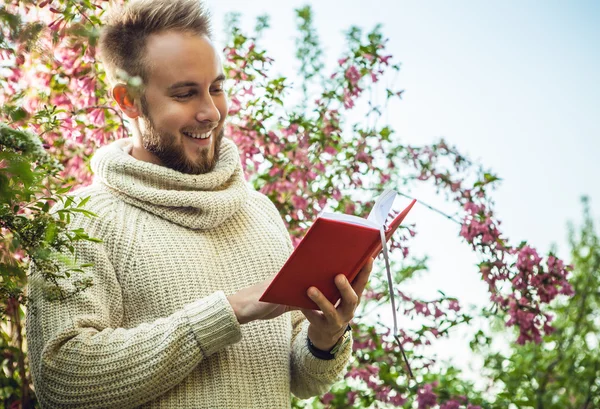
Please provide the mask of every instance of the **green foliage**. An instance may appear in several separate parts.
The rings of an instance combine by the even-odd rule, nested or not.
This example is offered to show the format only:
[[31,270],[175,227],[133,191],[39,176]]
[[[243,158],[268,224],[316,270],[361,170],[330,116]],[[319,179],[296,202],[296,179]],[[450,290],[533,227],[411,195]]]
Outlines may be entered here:
[[324,66],[322,59],[322,52],[317,33],[313,25],[313,16],[311,6],[305,6],[295,10],[298,21],[297,27],[300,37],[296,39],[296,57],[300,63],[299,74],[304,80],[302,83],[302,89],[304,96],[304,107],[308,98],[308,86],[309,82],[313,77],[317,77],[321,79],[321,86],[325,82],[322,73]]
[[[48,283],[46,297],[51,300],[62,300],[84,290],[93,284],[89,277],[82,277],[76,281],[74,289],[67,292],[58,285],[61,278],[68,277],[73,273],[82,273],[85,266],[77,264],[74,260],[75,253],[73,243],[80,240],[93,240],[81,229],[70,230],[67,225],[72,214],[79,213],[92,217],[92,213],[84,209],[87,198],[75,201],[72,197],[66,197],[69,187],[51,188],[63,184],[57,176],[62,169],[58,162],[45,151],[39,137],[26,131],[14,129],[0,122],[0,320],[6,324],[0,327],[0,347],[3,352],[0,358],[0,396],[7,402],[20,402],[23,408],[34,405],[35,399],[30,388],[31,383],[26,365],[23,343],[24,338],[22,321],[24,316],[22,307],[26,304],[27,298],[24,292],[30,263],[35,263],[36,269]],[[62,202],[61,210],[52,213],[52,203]]]
[[574,269],[570,282],[576,291],[574,296],[557,301],[552,307],[550,312],[554,315],[555,333],[545,336],[542,345],[530,344],[512,347],[509,354],[492,351],[492,338],[480,333],[472,344],[473,349],[485,355],[486,374],[494,383],[497,392],[496,399],[513,404],[520,408],[553,409],[569,409],[600,408],[600,321],[596,318],[600,307],[600,241],[590,214],[588,198],[583,198],[584,218],[581,228],[576,230],[571,224],[569,238]]

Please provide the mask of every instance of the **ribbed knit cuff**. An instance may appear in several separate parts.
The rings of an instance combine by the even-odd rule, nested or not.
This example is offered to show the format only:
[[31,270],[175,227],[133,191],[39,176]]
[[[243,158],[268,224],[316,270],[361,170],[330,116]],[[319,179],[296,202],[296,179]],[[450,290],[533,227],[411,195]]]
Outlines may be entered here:
[[187,305],[184,308],[188,320],[203,353],[207,357],[229,345],[235,344],[241,340],[241,329],[234,312],[223,291],[217,291],[209,296]]
[[295,341],[295,347],[301,349],[301,355],[303,358],[303,365],[306,371],[314,376],[327,375],[339,376],[346,367],[352,351],[352,339],[343,346],[336,354],[335,359],[329,360],[325,360],[315,357],[308,348],[306,340],[308,335],[308,322],[305,322]]

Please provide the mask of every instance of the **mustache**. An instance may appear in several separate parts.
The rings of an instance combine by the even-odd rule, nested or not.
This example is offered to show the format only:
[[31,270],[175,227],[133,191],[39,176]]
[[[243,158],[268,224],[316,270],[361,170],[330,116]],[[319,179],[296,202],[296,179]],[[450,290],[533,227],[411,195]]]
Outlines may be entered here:
[[214,131],[218,126],[218,122],[213,124],[206,124],[205,126],[192,128],[183,129],[182,132],[189,133],[205,133]]

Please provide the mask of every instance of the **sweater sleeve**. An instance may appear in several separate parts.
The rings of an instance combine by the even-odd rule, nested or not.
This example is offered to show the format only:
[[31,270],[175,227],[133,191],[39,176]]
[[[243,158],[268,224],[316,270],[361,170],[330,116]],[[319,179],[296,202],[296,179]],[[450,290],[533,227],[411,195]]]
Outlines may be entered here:
[[291,359],[291,392],[299,398],[304,399],[313,396],[320,396],[328,392],[333,384],[340,379],[346,370],[352,350],[352,342],[346,343],[344,347],[338,351],[335,359],[331,360],[324,360],[317,358],[308,350],[307,343],[307,332],[309,323],[300,312],[296,311],[292,313],[292,321],[293,329]]
[[[42,288],[46,285],[33,265],[29,288],[30,305],[28,309],[27,326],[29,353],[34,383],[39,400],[45,408],[133,408],[161,395],[182,381],[204,359],[241,339],[241,329],[233,311],[223,292],[217,292],[189,304],[169,316],[131,328],[121,328],[123,310],[120,286],[102,243],[78,242],[76,248],[79,263],[94,263],[88,273],[94,282],[92,286],[77,294],[60,301],[47,301]],[[81,277],[75,273],[71,278],[60,280],[60,286],[68,291],[74,287],[74,279]]]

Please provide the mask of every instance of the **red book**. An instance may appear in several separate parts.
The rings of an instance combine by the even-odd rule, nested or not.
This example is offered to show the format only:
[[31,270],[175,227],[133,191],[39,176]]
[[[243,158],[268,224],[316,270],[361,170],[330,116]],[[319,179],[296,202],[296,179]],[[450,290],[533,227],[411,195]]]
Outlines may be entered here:
[[[376,257],[382,249],[379,226],[383,226],[396,195],[393,190],[386,190],[377,200],[368,218],[364,219],[356,216],[331,213],[324,213],[319,216],[261,297],[260,301],[310,309],[317,309],[316,305],[306,294],[308,288],[315,285],[334,305],[340,298],[340,294],[334,282],[335,277],[342,272],[351,283],[370,257]],[[388,240],[400,225],[417,200],[413,200],[400,214],[399,213],[385,230],[386,241]]]

